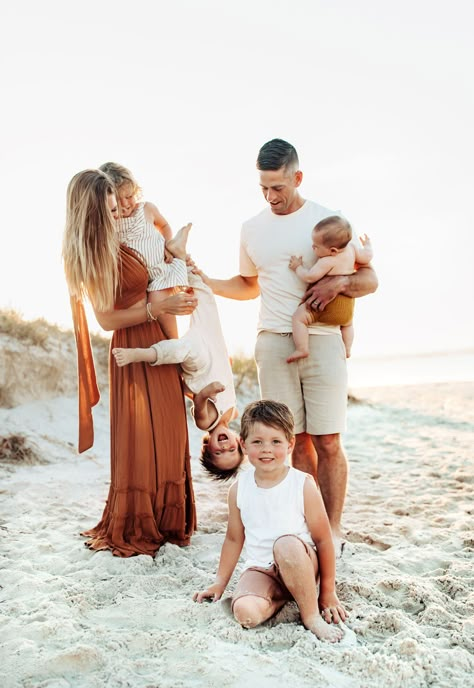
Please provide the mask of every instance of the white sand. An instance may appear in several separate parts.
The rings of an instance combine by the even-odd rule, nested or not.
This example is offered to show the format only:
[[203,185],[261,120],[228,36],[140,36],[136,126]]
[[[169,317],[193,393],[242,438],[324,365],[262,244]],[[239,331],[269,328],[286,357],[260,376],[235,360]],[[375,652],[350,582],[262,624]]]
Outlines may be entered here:
[[[231,619],[228,602],[193,604],[192,593],[212,582],[225,530],[225,487],[208,481],[194,457],[193,461],[199,528],[188,549],[166,544],[155,557],[116,558],[106,552],[90,553],[78,532],[96,524],[104,507],[109,475],[108,422],[106,403],[96,409],[96,447],[85,455],[76,455],[76,398],[67,397],[39,400],[11,409],[0,409],[0,436],[13,432],[28,432],[48,464],[15,468],[0,465],[1,605],[0,687],[5,688],[127,687],[140,688],[219,687],[258,688],[322,686],[340,688],[361,686],[467,688],[474,685],[473,487],[474,383],[357,391],[371,403],[351,404],[345,444],[351,463],[350,483],[344,520],[349,539],[337,572],[337,591],[351,615],[349,625],[356,633],[357,645],[332,646],[320,642],[299,624],[296,606],[288,604],[272,621],[254,630],[243,630]],[[200,433],[189,423],[193,457],[198,455]]]

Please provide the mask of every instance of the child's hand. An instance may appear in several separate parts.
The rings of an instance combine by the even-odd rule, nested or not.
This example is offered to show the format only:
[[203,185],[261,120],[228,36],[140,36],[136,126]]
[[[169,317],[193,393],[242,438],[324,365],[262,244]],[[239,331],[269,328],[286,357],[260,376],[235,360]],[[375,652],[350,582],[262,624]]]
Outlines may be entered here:
[[215,583],[207,589],[201,592],[195,592],[193,595],[193,601],[200,603],[204,601],[204,599],[211,598],[215,602],[221,598],[226,586],[216,583]]
[[349,616],[338,599],[336,593],[321,593],[319,597],[319,606],[322,618],[328,623],[336,623],[344,622]]
[[367,234],[364,234],[360,236],[359,239],[363,247],[370,246],[371,244],[370,239]]
[[291,256],[289,263],[289,268],[294,271],[295,271],[298,267],[303,265],[302,257],[300,255],[299,257],[295,256]]

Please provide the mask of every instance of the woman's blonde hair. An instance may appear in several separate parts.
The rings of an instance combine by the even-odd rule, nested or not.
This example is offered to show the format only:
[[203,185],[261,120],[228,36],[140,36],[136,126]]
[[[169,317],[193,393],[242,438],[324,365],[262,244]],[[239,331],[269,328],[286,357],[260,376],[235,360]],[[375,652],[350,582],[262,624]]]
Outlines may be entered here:
[[70,295],[79,298],[87,297],[98,310],[109,310],[113,308],[118,282],[118,253],[119,241],[114,219],[108,204],[109,196],[115,192],[111,179],[102,170],[90,169],[78,173],[70,181],[67,191],[66,225],[64,233],[62,253],[66,278]]

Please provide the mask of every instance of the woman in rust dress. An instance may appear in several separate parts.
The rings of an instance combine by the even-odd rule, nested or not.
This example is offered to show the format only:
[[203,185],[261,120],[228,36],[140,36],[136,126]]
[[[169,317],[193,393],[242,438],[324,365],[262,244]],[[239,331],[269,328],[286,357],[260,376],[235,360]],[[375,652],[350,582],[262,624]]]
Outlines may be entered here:
[[[88,537],[87,546],[94,550],[111,550],[114,555],[126,557],[138,554],[154,555],[164,541],[186,546],[195,528],[195,507],[191,476],[185,406],[181,381],[176,365],[152,366],[140,363],[132,366],[118,367],[109,359],[110,384],[111,484],[102,518],[96,527],[83,534]],[[196,305],[196,298],[182,292],[168,297],[159,304],[146,304],[148,274],[145,264],[137,253],[119,243],[115,226],[116,199],[110,179],[100,170],[86,170],[75,175],[68,186],[67,201],[67,218],[63,244],[63,259],[71,300],[78,355],[79,401],[79,453],[93,445],[92,408],[99,399],[83,299],[91,300],[98,323],[106,330],[114,330],[110,347],[146,347],[165,338],[156,318],[161,312],[188,316]]]

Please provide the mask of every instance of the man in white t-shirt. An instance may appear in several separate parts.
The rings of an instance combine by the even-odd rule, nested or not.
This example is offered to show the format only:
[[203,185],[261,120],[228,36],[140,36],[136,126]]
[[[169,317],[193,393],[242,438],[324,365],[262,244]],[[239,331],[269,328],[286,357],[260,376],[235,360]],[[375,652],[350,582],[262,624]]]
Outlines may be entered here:
[[339,213],[302,198],[299,191],[303,176],[294,146],[280,139],[272,139],[261,148],[257,160],[261,189],[269,207],[243,224],[241,234],[240,257],[240,274],[227,280],[205,279],[216,295],[239,300],[252,299],[261,296],[257,341],[255,352],[262,398],[271,399],[288,404],[295,417],[296,444],[292,457],[293,466],[313,475],[320,486],[333,533],[337,555],[341,550],[341,519],[347,484],[347,461],[341,444],[340,433],[344,431],[347,400],[347,380],[345,351],[339,326],[316,324],[310,326],[310,357],[288,364],[286,360],[293,350],[292,331],[292,315],[304,296],[310,307],[321,310],[339,294],[354,298],[371,293],[377,288],[377,278],[371,266],[360,268],[354,275],[325,277],[305,294],[306,286],[288,266],[291,255],[301,255],[305,264],[314,262],[311,238],[312,228],[322,219]]

